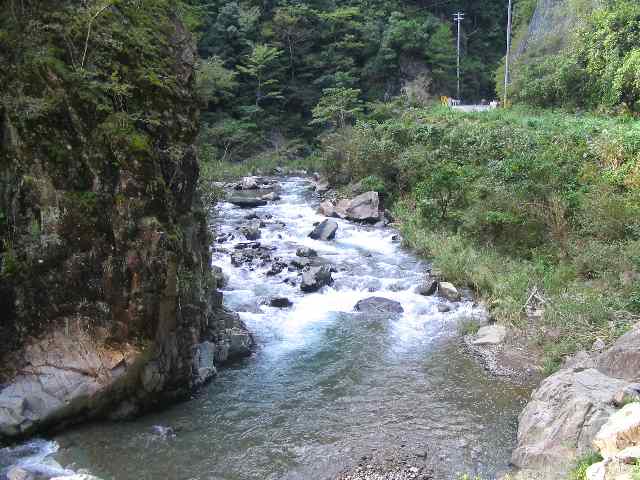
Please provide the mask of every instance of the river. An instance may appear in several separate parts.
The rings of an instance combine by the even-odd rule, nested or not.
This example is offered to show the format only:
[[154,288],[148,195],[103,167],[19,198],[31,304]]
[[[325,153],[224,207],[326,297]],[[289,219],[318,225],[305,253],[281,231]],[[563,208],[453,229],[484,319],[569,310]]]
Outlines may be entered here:
[[[52,439],[60,447],[54,458],[72,469],[85,469],[107,480],[175,479],[180,480],[250,480],[331,479],[362,460],[399,456],[429,465],[434,478],[451,479],[461,473],[478,474],[490,479],[506,469],[514,443],[518,417],[530,390],[491,377],[464,351],[458,332],[458,322],[483,313],[468,301],[452,303],[414,293],[428,266],[394,240],[395,232],[389,228],[358,225],[340,219],[336,239],[328,242],[312,240],[307,235],[321,216],[316,213],[318,202],[309,181],[303,178],[280,178],[282,200],[248,211],[226,203],[219,204],[217,237],[231,232],[236,237],[217,244],[212,259],[230,279],[224,290],[225,306],[239,312],[259,344],[254,356],[220,370],[218,377],[186,402],[130,422],[102,422],[79,426]],[[285,270],[278,275],[266,276],[267,266],[252,269],[232,266],[229,253],[237,242],[246,241],[236,232],[252,211],[265,220],[260,244],[275,247],[273,254],[287,260],[295,258],[297,247],[310,247],[335,267],[334,284],[315,293],[303,294],[298,286],[282,282],[289,277],[295,282],[297,273]],[[403,314],[376,315],[354,312],[355,302],[374,295],[402,302]],[[282,310],[264,304],[275,295],[289,298],[294,306]],[[437,305],[446,305],[452,310],[441,314]]]

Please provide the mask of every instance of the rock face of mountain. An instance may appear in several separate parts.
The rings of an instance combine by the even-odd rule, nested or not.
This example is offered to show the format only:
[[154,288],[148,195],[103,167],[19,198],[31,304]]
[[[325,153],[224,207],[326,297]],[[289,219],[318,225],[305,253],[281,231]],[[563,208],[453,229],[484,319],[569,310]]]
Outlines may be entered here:
[[193,93],[195,53],[192,37],[169,2],[157,2],[143,13],[134,2],[103,2],[100,9],[75,2],[26,2],[21,2],[21,11],[0,18],[0,77],[3,87],[0,102],[0,347],[0,437],[25,436],[37,430],[100,415],[126,416],[164,400],[182,396],[215,374],[216,366],[232,357],[248,354],[253,340],[237,317],[223,309],[210,261],[210,235],[196,189],[199,171],[193,144],[198,126],[198,105]]

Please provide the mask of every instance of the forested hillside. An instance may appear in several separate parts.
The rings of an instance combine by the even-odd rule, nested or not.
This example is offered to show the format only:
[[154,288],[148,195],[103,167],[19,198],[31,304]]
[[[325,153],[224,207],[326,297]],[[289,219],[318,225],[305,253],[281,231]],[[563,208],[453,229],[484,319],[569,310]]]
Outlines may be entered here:
[[[207,146],[205,159],[239,160],[262,148],[283,149],[288,139],[303,137],[310,139],[332,117],[328,110],[338,104],[351,114],[360,111],[362,102],[385,101],[402,94],[422,104],[441,95],[455,95],[455,31],[452,14],[460,9],[467,15],[462,25],[462,96],[470,100],[490,99],[494,97],[494,72],[503,55],[506,24],[506,9],[502,1],[494,0],[480,2],[467,0],[425,1],[340,0],[334,1],[308,0],[299,2],[279,1],[258,2],[244,0],[229,2],[208,2],[198,9],[204,16],[199,45],[202,62],[199,86],[206,108],[201,143]],[[315,105],[317,121],[310,125]]]

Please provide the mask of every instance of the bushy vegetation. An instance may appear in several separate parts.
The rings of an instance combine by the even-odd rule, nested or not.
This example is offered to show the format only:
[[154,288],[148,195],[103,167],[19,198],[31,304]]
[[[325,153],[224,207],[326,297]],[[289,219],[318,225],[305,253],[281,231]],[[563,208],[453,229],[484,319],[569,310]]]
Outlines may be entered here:
[[201,158],[215,165],[219,160],[240,161],[264,151],[277,150],[290,139],[301,138],[312,144],[316,133],[327,125],[348,123],[364,102],[389,99],[403,92],[416,101],[425,102],[442,95],[455,95],[455,39],[451,14],[460,9],[466,13],[462,34],[462,95],[469,99],[494,98],[493,72],[502,57],[507,12],[502,1],[445,0],[437,2],[386,0],[340,0],[329,2],[319,0],[217,1],[191,0],[201,17],[199,51],[202,58],[198,84],[205,108],[200,142],[211,147],[201,152]]
[[592,465],[601,461],[602,461],[602,456],[594,452],[595,453],[590,453],[582,457],[576,462],[576,466],[573,468],[569,474],[569,480],[587,480],[587,469]]
[[[398,103],[379,106],[352,126],[325,134],[320,155],[325,173],[334,183],[349,183],[373,176],[383,185],[388,198],[395,203],[395,214],[402,224],[406,243],[434,260],[436,266],[450,281],[470,286],[484,298],[497,318],[533,332],[538,342],[546,348],[548,372],[555,368],[562,356],[581,348],[589,348],[597,336],[608,341],[622,334],[632,320],[639,318],[638,297],[640,290],[640,122],[518,109],[465,115],[441,108],[412,109]],[[545,310],[541,319],[527,317],[527,308]]]
[[[565,8],[578,9],[576,27],[567,34],[566,45],[556,51],[549,45],[539,47],[541,51],[531,53],[520,60],[514,68],[513,87],[516,101],[541,106],[560,106],[573,109],[577,108],[636,114],[640,112],[640,4],[634,0],[608,0],[599,3],[596,9],[586,8],[576,0],[570,0]],[[546,39],[545,43],[552,43],[551,39]]]

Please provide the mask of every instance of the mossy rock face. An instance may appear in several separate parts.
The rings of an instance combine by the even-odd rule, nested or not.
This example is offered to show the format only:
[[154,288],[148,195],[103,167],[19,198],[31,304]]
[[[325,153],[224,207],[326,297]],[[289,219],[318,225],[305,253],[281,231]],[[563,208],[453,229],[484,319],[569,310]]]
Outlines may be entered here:
[[[192,383],[193,344],[202,340],[211,312],[209,302],[215,285],[211,273],[208,235],[204,215],[197,211],[196,191],[199,169],[193,144],[198,128],[198,103],[194,94],[195,47],[191,35],[182,25],[174,2],[162,0],[148,2],[140,9],[135,2],[117,0],[94,18],[85,54],[88,21],[97,11],[68,0],[60,2],[24,2],[22,16],[3,15],[0,21],[0,78],[3,88],[0,104],[0,303],[3,314],[0,323],[0,359],[16,356],[24,345],[59,328],[64,317],[91,318],[92,327],[106,330],[109,343],[139,341],[149,345],[149,357],[163,366],[163,390],[186,391]],[[175,308],[178,303],[190,313],[185,317]]]

